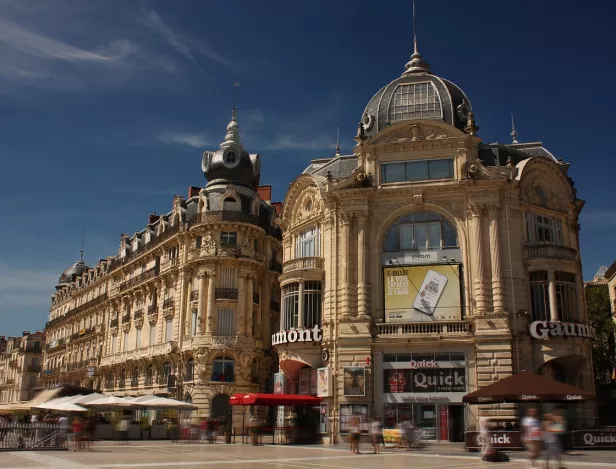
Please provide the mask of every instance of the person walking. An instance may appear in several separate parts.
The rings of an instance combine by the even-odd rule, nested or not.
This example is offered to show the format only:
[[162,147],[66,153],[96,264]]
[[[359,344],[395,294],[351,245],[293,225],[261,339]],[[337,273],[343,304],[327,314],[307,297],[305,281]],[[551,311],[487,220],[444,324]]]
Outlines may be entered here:
[[128,418],[124,416],[120,421],[119,424],[120,440],[123,442],[127,445],[129,444],[127,437],[128,437],[128,431],[129,423]]
[[562,468],[562,452],[563,454],[562,445],[560,439],[560,435],[564,430],[564,426],[560,420],[560,416],[553,414],[547,414],[543,423],[544,435],[544,440],[546,452],[546,469],[550,469],[550,460],[556,460],[559,469]]
[[483,461],[486,457],[486,454],[490,452],[492,449],[490,441],[489,422],[488,418],[482,416],[479,421],[479,430],[480,430],[479,434],[481,441],[481,458]]
[[371,426],[371,432],[370,430],[372,444],[374,449],[374,454],[380,454],[380,443],[384,442],[383,435],[383,426],[381,421],[378,416],[374,417]]
[[541,450],[542,434],[540,423],[537,417],[537,409],[532,408],[528,410],[527,416],[522,420],[523,440],[528,450],[530,467],[535,468],[537,459]]
[[349,429],[350,449],[350,454],[360,454],[359,450],[360,436],[361,438],[360,429],[360,422],[359,418],[355,416],[356,417],[352,417],[351,424]]

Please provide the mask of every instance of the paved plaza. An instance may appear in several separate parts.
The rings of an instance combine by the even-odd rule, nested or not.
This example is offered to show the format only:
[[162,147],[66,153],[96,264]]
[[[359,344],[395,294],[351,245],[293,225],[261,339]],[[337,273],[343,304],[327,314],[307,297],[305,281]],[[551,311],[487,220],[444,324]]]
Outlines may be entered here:
[[[157,468],[194,469],[206,467],[232,469],[257,468],[296,469],[377,469],[384,468],[391,469],[406,468],[421,469],[491,467],[489,463],[480,462],[476,453],[466,453],[457,446],[432,446],[421,452],[411,452],[388,449],[379,455],[367,454],[351,455],[345,447],[292,446],[253,446],[238,444],[227,445],[173,444],[166,442],[132,442],[128,445],[104,442],[96,445],[92,452],[59,451],[51,452],[0,452],[0,468],[7,469],[91,469],[102,468],[125,469]],[[596,467],[616,467],[616,452],[588,452],[569,455],[565,467],[591,468]],[[523,453],[513,453],[511,462],[497,464],[502,468],[527,468]],[[370,451],[367,444],[362,450]]]

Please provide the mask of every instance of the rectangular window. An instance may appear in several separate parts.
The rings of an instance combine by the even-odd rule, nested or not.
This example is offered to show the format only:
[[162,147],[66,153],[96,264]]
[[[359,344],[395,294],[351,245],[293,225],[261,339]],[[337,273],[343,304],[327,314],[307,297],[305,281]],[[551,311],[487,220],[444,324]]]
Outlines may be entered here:
[[304,328],[312,328],[317,325],[321,326],[322,302],[321,282],[306,282],[304,286]]
[[219,336],[231,337],[235,336],[234,313],[234,309],[230,308],[219,308],[217,314],[216,335]]
[[111,345],[111,354],[113,354],[117,353],[117,336],[115,335],[112,336]]
[[546,271],[536,271],[529,273],[532,315],[533,321],[550,321],[549,290],[548,276]]
[[228,267],[222,267],[219,271],[219,288],[237,288],[236,279],[236,269]]
[[451,179],[454,177],[453,158],[446,158],[444,159],[424,160],[389,163],[385,163],[381,164],[381,173],[382,183],[391,183],[409,181],[419,181],[432,180]]
[[221,232],[220,243],[224,246],[236,246],[237,244],[237,233],[235,232]]
[[560,220],[549,217],[528,212],[527,215],[527,221],[528,239],[531,244],[545,244],[562,245],[562,224]]
[[299,234],[299,235],[296,239],[296,258],[305,257],[316,257],[320,255],[319,242],[319,232],[318,228],[314,227]]
[[156,344],[156,325],[154,324],[150,324],[149,331],[149,346],[152,346]]
[[201,248],[202,242],[202,238],[201,236],[197,236],[195,240],[195,247],[197,248]]
[[126,332],[124,332],[123,337],[123,350],[124,352],[128,350],[128,333]]
[[167,319],[165,323],[165,342],[169,342],[173,340],[173,320],[171,319]]
[[576,282],[576,275],[564,272],[555,272],[556,306],[559,321],[566,322],[579,322]]
[[191,335],[194,336],[197,334],[197,320],[198,314],[196,310],[192,312],[191,331]]
[[135,348],[138,349],[141,347],[142,335],[142,328],[138,328],[137,330],[136,328],[136,335]]
[[288,285],[283,288],[283,309],[282,316],[283,320],[282,329],[287,330],[295,328],[298,326],[299,305],[299,284],[296,283]]

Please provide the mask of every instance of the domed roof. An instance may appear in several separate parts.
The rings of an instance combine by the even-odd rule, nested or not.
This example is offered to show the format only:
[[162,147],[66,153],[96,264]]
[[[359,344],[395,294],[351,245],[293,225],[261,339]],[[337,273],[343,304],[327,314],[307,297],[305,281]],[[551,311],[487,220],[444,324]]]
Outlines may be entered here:
[[406,67],[402,76],[381,89],[373,97],[365,108],[360,125],[363,127],[364,134],[368,137],[375,135],[388,126],[400,122],[426,119],[442,121],[463,131],[467,125],[468,115],[472,110],[470,102],[465,93],[456,85],[450,81],[436,76],[431,72],[428,66],[416,49]]
[[59,277],[59,283],[60,285],[69,283],[73,282],[76,278],[84,273],[89,267],[85,263],[82,257],[81,259],[76,262],[65,270]]
[[217,151],[213,152],[204,151],[202,162],[202,169],[205,177],[208,181],[206,187],[218,184],[228,184],[241,185],[252,188],[258,183],[259,169],[259,155],[251,155],[246,152],[240,140],[239,127],[236,117],[236,112],[234,108],[232,115],[232,119],[227,126],[227,132],[225,140]]

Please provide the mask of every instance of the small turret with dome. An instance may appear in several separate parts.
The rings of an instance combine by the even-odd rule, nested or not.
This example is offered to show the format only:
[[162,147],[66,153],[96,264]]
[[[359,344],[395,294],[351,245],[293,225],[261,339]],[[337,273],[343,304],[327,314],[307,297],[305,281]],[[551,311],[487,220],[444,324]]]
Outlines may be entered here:
[[63,286],[69,284],[73,282],[80,276],[89,269],[85,262],[83,258],[84,253],[83,248],[80,252],[80,259],[72,265],[67,268],[60,276],[56,289],[59,289]]
[[392,124],[402,122],[422,119],[443,121],[457,128],[462,131],[467,132],[468,116],[472,110],[470,101],[464,92],[456,85],[450,81],[436,76],[431,71],[429,65],[423,58],[418,50],[415,16],[415,6],[413,2],[414,42],[414,51],[401,77],[392,82],[378,91],[365,108],[360,124],[366,137],[372,137]]

